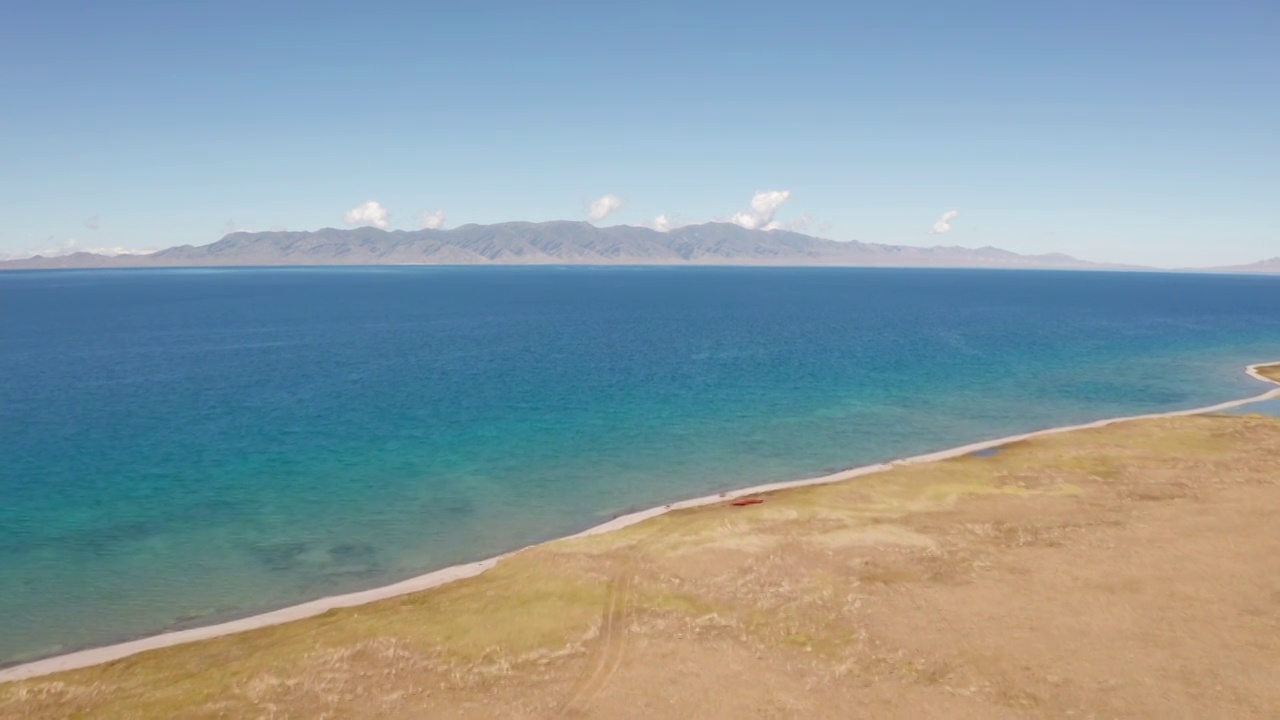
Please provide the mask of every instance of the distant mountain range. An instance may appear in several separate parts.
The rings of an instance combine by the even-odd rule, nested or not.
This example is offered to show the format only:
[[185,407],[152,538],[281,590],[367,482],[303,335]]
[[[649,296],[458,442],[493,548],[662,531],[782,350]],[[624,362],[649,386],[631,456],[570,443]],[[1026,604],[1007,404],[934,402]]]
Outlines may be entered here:
[[973,249],[951,246],[919,247],[829,240],[782,230],[752,230],[728,223],[695,224],[664,232],[633,226],[597,227],[585,222],[556,221],[539,223],[511,222],[488,225],[465,225],[449,230],[389,231],[368,227],[349,229],[328,228],[312,232],[236,232],[208,245],[174,247],[143,255],[101,255],[85,252],[0,262],[0,269],[45,268],[315,265],[464,264],[689,264],[993,267],[1022,268],[1094,268],[1117,267],[1086,262],[1062,254],[1023,255],[991,247]]
[[1206,270],[1213,272],[1265,273],[1280,273],[1280,257],[1276,257],[1248,264],[1208,268]]
[[[467,224],[450,230],[386,231],[370,227],[299,232],[235,232],[204,246],[183,245],[141,255],[102,255],[85,252],[0,262],[0,269],[55,268],[359,265],[423,264],[440,265],[502,264],[727,265],[983,267],[996,268],[1123,269],[1131,266],[1092,263],[1061,254],[1023,255],[989,246],[975,249],[953,246],[923,247],[835,241],[783,230],[750,230],[728,222],[691,225],[664,232],[633,226],[598,227],[585,222],[557,221],[540,223],[511,222],[488,225]],[[1279,258],[1249,266],[1219,269],[1226,271],[1280,271]]]

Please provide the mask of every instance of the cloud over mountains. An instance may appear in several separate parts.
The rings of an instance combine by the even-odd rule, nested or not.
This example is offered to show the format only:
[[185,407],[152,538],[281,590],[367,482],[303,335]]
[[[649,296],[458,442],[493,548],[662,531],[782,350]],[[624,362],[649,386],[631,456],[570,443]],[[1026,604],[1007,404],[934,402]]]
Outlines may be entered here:
[[438,209],[434,211],[423,211],[420,215],[422,229],[439,229],[443,227],[445,220],[445,215],[443,211]]
[[769,191],[757,191],[752,197],[749,210],[735,214],[731,219],[733,223],[748,229],[762,229],[767,230],[778,229],[782,226],[775,222],[774,218],[779,208],[790,199],[791,193],[787,191],[767,190]]
[[353,227],[370,226],[386,230],[389,226],[389,211],[378,202],[371,200],[347,211],[344,215],[344,222],[349,226]]
[[588,206],[588,217],[593,221],[599,221],[605,218],[622,207],[624,203],[623,199],[617,195],[607,194],[599,198],[590,202]]
[[944,234],[951,231],[951,226],[950,221],[959,216],[959,211],[951,210],[944,213],[940,218],[932,227],[930,234]]

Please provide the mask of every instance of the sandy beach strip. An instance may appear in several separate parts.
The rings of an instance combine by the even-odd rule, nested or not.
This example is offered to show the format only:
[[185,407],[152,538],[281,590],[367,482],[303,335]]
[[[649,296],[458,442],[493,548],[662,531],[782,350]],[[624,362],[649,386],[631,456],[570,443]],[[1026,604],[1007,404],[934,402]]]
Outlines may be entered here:
[[[495,566],[502,559],[526,549],[517,550],[480,561],[445,568],[382,587],[324,598],[218,624],[165,633],[102,647],[87,649],[0,669],[0,682],[16,681],[110,662],[151,650],[199,641],[313,617],[335,609],[351,607],[431,589],[459,580],[476,576]],[[715,504],[746,496],[802,487],[835,483],[886,471],[897,466],[940,461],[1032,438],[1101,427],[1124,422],[1218,412],[1270,399],[1280,398],[1280,386],[1258,395],[1193,409],[1110,418],[1082,424],[1056,427],[994,439],[892,461],[849,469],[819,477],[765,484],[671,503],[621,516],[562,539],[590,536],[617,530],[673,511]],[[1252,364],[1245,370],[1250,377],[1272,385],[1280,385],[1279,381],[1264,376],[1258,369],[1278,365],[1280,361]]]

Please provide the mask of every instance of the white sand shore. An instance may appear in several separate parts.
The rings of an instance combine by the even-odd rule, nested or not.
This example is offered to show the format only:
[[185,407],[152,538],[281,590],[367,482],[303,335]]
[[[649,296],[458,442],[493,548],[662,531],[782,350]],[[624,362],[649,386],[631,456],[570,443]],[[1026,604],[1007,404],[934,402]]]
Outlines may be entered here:
[[[450,567],[378,588],[325,598],[249,617],[213,625],[166,633],[117,644],[60,655],[0,670],[0,682],[14,681],[113,661],[146,651],[227,635],[315,616],[333,609],[355,606],[437,587],[453,581],[476,576],[494,566],[503,558],[521,551],[515,551],[477,562]],[[580,537],[614,531],[672,511],[714,504],[744,496],[800,487],[833,483],[885,471],[900,465],[934,462],[1035,437],[1101,427],[1121,422],[1217,412],[1268,399],[1280,398],[1280,386],[1256,396],[1187,410],[1112,418],[1077,425],[1057,427],[995,439],[893,461],[850,469],[820,477],[767,484],[673,503],[625,515],[568,537]],[[1252,378],[1274,385],[1280,384],[1261,375],[1257,369],[1280,362],[1251,364],[1246,371]]]

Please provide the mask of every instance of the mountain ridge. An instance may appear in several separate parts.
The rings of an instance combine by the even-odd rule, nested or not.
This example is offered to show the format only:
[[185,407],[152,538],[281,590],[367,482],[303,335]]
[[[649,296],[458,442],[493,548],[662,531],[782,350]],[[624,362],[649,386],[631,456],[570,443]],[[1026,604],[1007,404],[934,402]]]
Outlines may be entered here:
[[372,227],[300,231],[235,232],[207,245],[180,245],[141,255],[102,255],[86,252],[0,262],[0,269],[57,268],[343,265],[582,264],[650,265],[698,264],[709,265],[996,267],[1007,268],[1134,269],[1138,266],[1089,262],[1059,253],[1023,255],[996,247],[916,246],[830,240],[787,230],[754,230],[719,222],[690,225],[662,232],[649,228],[624,225],[599,227],[583,221],[511,222],[486,225],[469,224],[446,230],[384,230]]
[[1280,273],[1280,256],[1278,256],[1251,263],[1207,268],[1206,270],[1212,272],[1235,273]]

